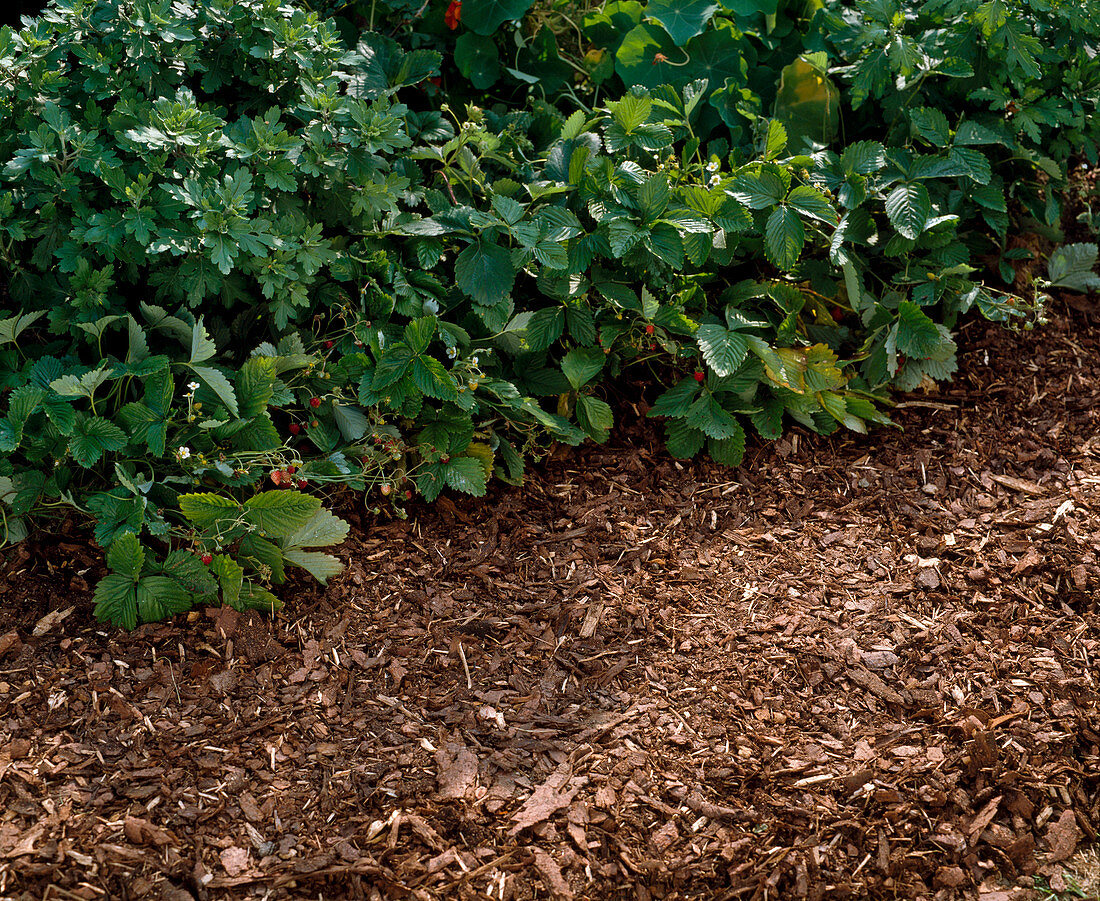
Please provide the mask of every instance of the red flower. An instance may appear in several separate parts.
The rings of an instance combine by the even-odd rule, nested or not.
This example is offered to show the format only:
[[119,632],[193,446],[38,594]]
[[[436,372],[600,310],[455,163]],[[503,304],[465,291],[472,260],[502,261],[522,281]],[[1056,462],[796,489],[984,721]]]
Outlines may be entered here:
[[449,29],[456,30],[461,22],[461,18],[462,4],[461,0],[452,0],[446,11],[444,19],[445,23]]

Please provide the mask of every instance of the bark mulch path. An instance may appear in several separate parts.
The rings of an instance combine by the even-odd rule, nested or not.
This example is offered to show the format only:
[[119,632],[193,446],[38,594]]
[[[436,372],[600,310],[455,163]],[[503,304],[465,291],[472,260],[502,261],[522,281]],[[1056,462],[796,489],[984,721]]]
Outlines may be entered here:
[[1039,898],[1033,884],[1065,890],[1084,881],[1100,824],[1100,610],[1100,331],[1073,308],[1042,332],[1017,338],[980,324],[965,329],[963,372],[948,390],[911,398],[895,415],[906,431],[820,438],[794,433],[774,445],[755,445],[740,470],[671,461],[642,420],[615,446],[557,454],[520,490],[497,489],[486,502],[452,500],[387,523],[363,513],[343,553],[349,568],[326,592],[302,583],[275,622],[213,610],[125,635],[97,627],[86,612],[92,560],[80,542],[64,535],[0,567],[0,898],[21,899],[644,899]]

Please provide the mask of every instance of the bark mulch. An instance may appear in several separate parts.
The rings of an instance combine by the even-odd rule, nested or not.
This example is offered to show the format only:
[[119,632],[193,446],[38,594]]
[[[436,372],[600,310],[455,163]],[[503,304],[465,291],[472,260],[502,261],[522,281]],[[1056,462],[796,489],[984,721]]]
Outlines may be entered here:
[[951,388],[910,398],[895,413],[905,430],[821,438],[795,432],[773,445],[754,445],[740,470],[674,462],[660,448],[659,433],[639,417],[616,445],[556,453],[521,490],[496,489],[486,502],[452,499],[389,522],[349,508],[357,526],[342,553],[348,569],[327,591],[301,583],[275,621],[219,609],[124,634],[96,626],[87,610],[96,564],[85,543],[65,531],[0,567],[0,897],[15,899],[649,899],[1038,898],[1032,886],[1083,887],[1100,823],[1099,609],[1100,491],[1100,334],[1081,301],[1041,332],[1016,337],[977,323],[965,329],[963,369]]

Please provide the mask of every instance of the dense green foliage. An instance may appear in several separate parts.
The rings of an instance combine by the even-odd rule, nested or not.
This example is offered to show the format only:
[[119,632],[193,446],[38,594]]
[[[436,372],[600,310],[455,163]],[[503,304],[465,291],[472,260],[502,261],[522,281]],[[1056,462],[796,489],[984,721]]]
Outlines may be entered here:
[[[376,491],[396,506],[416,492],[431,501],[447,488],[481,496],[494,476],[515,483],[548,442],[605,441],[615,423],[607,387],[631,367],[655,387],[651,415],[665,418],[670,452],[738,465],[749,431],[776,439],[789,419],[819,433],[883,422],[886,392],[949,377],[956,367],[952,327],[966,311],[1028,324],[1039,303],[986,287],[980,259],[1001,259],[1014,196],[1054,224],[1057,199],[1027,172],[1058,180],[1073,142],[1095,141],[1095,34],[1078,21],[1048,91],[1059,112],[1030,95],[1029,54],[1044,61],[1055,14],[1044,3],[992,4],[981,16],[954,2],[921,3],[919,16],[892,6],[758,2],[613,2],[587,11],[508,0],[358,5],[333,22],[277,1],[61,0],[27,29],[0,35],[0,250],[9,314],[0,317],[0,505],[9,540],[26,535],[28,517],[75,509],[89,515],[112,572],[96,589],[98,615],[129,627],[213,600],[270,608],[289,564],[325,581],[340,565],[318,549],[342,541],[347,529],[312,492],[340,486]],[[1090,286],[1087,248],[1051,260],[1050,281]],[[354,29],[372,13],[391,24],[393,37]],[[557,35],[564,19],[579,56],[563,62]],[[503,46],[519,47],[514,66],[499,64]],[[439,105],[438,71],[452,104]],[[485,70],[465,55],[480,45]]]

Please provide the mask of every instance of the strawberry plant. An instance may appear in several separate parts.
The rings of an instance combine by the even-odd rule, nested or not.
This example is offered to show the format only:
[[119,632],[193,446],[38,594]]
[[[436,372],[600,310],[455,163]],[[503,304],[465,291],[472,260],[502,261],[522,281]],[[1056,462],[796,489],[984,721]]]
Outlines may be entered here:
[[[552,442],[607,441],[616,421],[610,385],[628,371],[654,385],[650,415],[664,419],[669,452],[738,465],[752,436],[774,440],[791,422],[820,433],[884,423],[888,392],[951,377],[956,365],[952,328],[970,310],[1010,324],[1037,317],[1039,301],[986,287],[976,260],[1004,242],[1015,187],[1003,175],[1021,162],[1025,138],[969,111],[949,119],[922,93],[945,72],[929,71],[901,105],[862,73],[884,23],[840,4],[611,4],[588,11],[577,28],[608,55],[579,64],[571,83],[540,76],[543,94],[509,105],[490,103],[476,65],[463,77],[459,53],[514,32],[527,52],[571,10],[501,2],[383,4],[392,37],[272,0],[216,0],[190,5],[161,0],[58,0],[22,31],[0,30],[0,539],[17,542],[61,512],[77,511],[104,552],[109,573],[96,587],[96,615],[126,628],[212,602],[275,610],[280,587],[295,568],[323,582],[340,570],[329,552],[348,530],[324,505],[333,492],[351,489],[397,514],[416,493],[430,502],[447,490],[483,497],[493,477],[515,483]],[[1070,247],[1051,259],[1048,284],[1091,286],[1092,255]],[[633,81],[636,42],[652,45],[654,73]],[[425,48],[435,28],[451,36],[454,58]],[[432,78],[469,79],[444,104]],[[921,20],[892,16],[889,27],[901,42]],[[859,140],[836,144],[841,106],[850,123]],[[530,70],[504,66],[521,101]],[[952,29],[971,14],[938,4]],[[893,123],[867,113],[876,103],[895,114]]]

